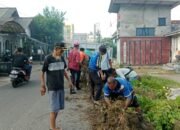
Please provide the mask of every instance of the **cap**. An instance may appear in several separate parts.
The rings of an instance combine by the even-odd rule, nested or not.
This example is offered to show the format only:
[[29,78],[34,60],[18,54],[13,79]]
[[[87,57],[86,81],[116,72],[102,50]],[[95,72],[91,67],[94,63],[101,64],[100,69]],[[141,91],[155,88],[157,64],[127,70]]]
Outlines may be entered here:
[[105,45],[101,45],[99,48],[99,50],[100,52],[105,54],[107,51],[106,46]]
[[79,46],[79,43],[78,42],[74,42],[74,46]]
[[60,43],[56,43],[54,46],[54,48],[59,48],[66,49],[65,44],[64,42],[58,42]]

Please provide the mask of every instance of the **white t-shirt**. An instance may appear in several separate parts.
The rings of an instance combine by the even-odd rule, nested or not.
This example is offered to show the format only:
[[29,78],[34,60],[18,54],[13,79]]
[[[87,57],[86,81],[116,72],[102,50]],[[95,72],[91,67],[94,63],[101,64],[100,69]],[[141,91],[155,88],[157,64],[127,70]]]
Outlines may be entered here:
[[101,58],[100,67],[101,65],[101,70],[106,70],[110,69],[110,65],[109,62],[110,58],[108,53],[107,53],[101,56]]
[[[120,77],[125,79],[125,75],[131,70],[128,68],[118,68],[120,69],[116,69],[116,72],[119,77],[120,75]],[[138,74],[134,71],[132,71],[126,76],[129,78],[135,78],[137,75]]]

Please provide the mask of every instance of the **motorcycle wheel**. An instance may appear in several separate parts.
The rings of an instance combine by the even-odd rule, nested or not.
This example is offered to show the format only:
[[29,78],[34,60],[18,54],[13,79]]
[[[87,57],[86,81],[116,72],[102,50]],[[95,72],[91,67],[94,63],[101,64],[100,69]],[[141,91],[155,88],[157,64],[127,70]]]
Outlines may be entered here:
[[13,88],[15,88],[19,85],[18,84],[15,80],[11,82],[13,83],[12,84]]

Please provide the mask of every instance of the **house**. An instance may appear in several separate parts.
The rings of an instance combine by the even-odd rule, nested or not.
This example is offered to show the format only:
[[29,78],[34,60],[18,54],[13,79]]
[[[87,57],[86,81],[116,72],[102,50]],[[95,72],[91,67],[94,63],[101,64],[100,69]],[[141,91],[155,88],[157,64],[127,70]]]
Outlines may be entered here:
[[20,17],[18,13],[16,8],[0,8],[0,56],[1,56],[6,52],[4,51],[9,50],[13,55],[13,53],[17,47],[23,47],[27,55],[35,55],[37,54],[39,49],[43,50],[43,53],[44,51],[46,55],[48,52],[49,45],[31,37],[31,30],[33,18],[29,17]]
[[137,65],[154,65],[168,63],[171,59],[171,41],[170,37],[165,37],[166,34],[171,32],[171,9],[175,7],[180,4],[180,0],[111,0],[109,8],[109,13],[117,13],[117,59],[120,64]]
[[174,31],[166,35],[166,36],[171,38],[171,62],[176,62],[177,59],[176,58],[177,55],[180,55],[180,30],[175,30],[177,31]]
[[74,24],[68,24],[66,23],[64,27],[64,39],[65,43],[69,43],[68,46],[71,46],[73,41],[74,28]]
[[75,42],[79,42],[80,44],[83,43],[87,43],[88,41],[88,34],[86,33],[74,33],[73,36],[73,44]]
[[4,53],[5,50],[10,50],[10,52],[12,52],[14,51],[16,47],[21,46],[22,48],[25,37],[26,35],[30,37],[31,35],[30,29],[30,25],[32,20],[32,18],[23,18],[19,17],[19,15],[16,8],[0,8],[0,54]]

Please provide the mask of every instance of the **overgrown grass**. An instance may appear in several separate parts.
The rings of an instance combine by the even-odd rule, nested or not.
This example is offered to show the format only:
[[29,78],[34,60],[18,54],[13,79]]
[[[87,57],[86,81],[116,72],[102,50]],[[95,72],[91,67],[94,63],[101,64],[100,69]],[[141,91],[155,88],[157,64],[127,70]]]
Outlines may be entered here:
[[156,129],[157,130],[172,130],[174,127],[176,121],[180,121],[180,97],[175,100],[167,100],[166,96],[168,92],[170,87],[180,87],[180,84],[176,82],[169,80],[164,79],[150,76],[145,76],[143,77],[141,82],[134,81],[133,84],[137,93],[140,104],[144,112],[146,119],[153,123],[153,124]]

